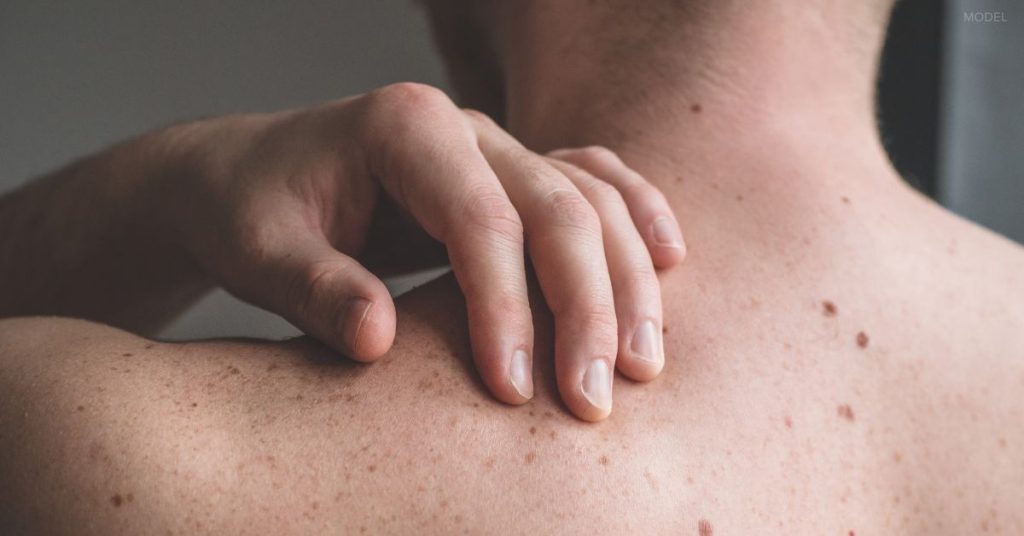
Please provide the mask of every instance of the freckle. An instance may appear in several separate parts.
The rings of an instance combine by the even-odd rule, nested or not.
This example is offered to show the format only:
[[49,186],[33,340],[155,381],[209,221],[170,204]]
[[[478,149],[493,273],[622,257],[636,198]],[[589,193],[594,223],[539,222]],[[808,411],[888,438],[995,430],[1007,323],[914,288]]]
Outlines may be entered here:
[[80,405],[76,407],[77,411],[84,411],[85,407],[82,405]]
[[372,473],[373,472],[375,472],[377,468],[376,465],[372,465],[372,464],[367,467],[367,470]]
[[190,407],[197,407],[197,403],[196,402],[192,402],[190,405]]
[[550,411],[544,411],[543,416],[549,418],[553,417],[553,413]]
[[270,363],[266,369],[267,372],[271,372],[275,370],[279,367],[277,363]]
[[677,183],[681,183],[683,182],[683,178],[682,176],[678,176],[675,178],[675,182]]
[[131,357],[134,355],[131,353],[123,353],[122,356],[125,357]]
[[114,494],[110,499],[111,503],[116,507],[120,507],[123,503],[123,499],[121,495],[119,494]]
[[532,410],[531,409],[528,413],[530,417],[535,416],[535,412]]
[[669,331],[668,326],[663,324],[662,331],[663,334],[667,334]]
[[862,331],[858,333],[856,337],[856,341],[857,345],[861,348],[866,348],[869,343],[869,338],[867,334]]
[[788,428],[792,428],[793,424],[792,419],[791,417],[787,415],[784,419],[785,426]]
[[477,408],[481,407],[480,406],[480,404],[476,402],[475,401],[472,405],[472,407]]
[[525,456],[525,461],[527,464],[531,464],[535,461],[537,457],[537,453],[534,451],[529,451]]
[[556,438],[556,432],[552,430],[552,431],[549,432],[549,436],[552,440]]
[[531,426],[529,430],[529,432],[531,435],[535,435],[537,431],[536,427]]
[[314,510],[318,510],[319,506],[319,503],[317,502],[313,502],[311,506],[312,509]]
[[607,455],[602,455],[599,459],[598,461],[600,465],[604,466],[608,466],[610,462],[610,460]]
[[237,374],[241,371],[238,368],[230,364],[227,368],[230,374]]
[[828,317],[833,317],[837,315],[838,311],[837,307],[832,301],[826,300],[822,302],[823,314]]
[[841,417],[849,421],[854,421],[855,417],[854,413],[850,405],[845,404],[837,407],[837,414]]
[[144,349],[152,349],[154,346],[154,344],[146,344],[144,347]]
[[1005,438],[998,438],[998,444],[1000,448],[1005,448],[1007,444],[1007,442]]
[[698,114],[696,113],[701,113],[702,109],[702,107],[699,103],[695,103],[690,106],[690,111],[693,113]]
[[842,196],[841,199],[841,201],[845,204],[850,204],[850,199],[846,196]]
[[744,196],[742,195],[737,194],[735,197],[735,198],[737,202],[741,202],[744,200]]
[[698,532],[699,536],[713,536],[713,526],[709,521],[705,519],[701,519],[698,524]]
[[894,462],[899,463],[901,462],[903,458],[901,454],[897,451],[894,451],[892,457]]

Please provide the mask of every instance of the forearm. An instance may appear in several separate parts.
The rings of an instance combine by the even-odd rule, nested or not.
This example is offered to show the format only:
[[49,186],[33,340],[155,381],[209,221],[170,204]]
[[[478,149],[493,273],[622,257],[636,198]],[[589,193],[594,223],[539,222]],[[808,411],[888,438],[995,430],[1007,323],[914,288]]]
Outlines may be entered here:
[[148,134],[79,161],[28,184],[0,198],[0,316],[60,315],[86,318],[141,332],[153,332],[182,311],[211,286],[180,247],[175,245],[160,210],[159,188],[151,187],[155,183],[193,172],[176,135],[169,130]]

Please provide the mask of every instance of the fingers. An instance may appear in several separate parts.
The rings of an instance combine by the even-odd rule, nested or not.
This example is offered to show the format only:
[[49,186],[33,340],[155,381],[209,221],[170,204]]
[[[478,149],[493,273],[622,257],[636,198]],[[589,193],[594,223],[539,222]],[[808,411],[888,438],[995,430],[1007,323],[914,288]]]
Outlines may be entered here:
[[601,222],[605,254],[614,297],[618,334],[618,356],[616,362],[617,369],[625,375],[639,381],[652,380],[664,367],[664,353],[662,341],[662,307],[659,283],[646,245],[633,223],[623,198],[613,186],[566,162],[551,159],[551,164],[569,178],[596,210]]
[[555,317],[555,366],[558,387],[564,401],[571,411],[584,420],[597,421],[608,416],[612,408],[612,381],[617,351],[617,328],[615,308],[602,237],[602,227],[597,212],[567,177],[550,165],[546,159],[526,150],[509,136],[485,123],[478,123],[478,143],[521,218],[531,259],[545,299]]
[[370,170],[395,201],[408,211],[427,232],[446,246],[455,276],[465,296],[473,356],[482,380],[499,400],[512,404],[521,404],[533,396],[532,364],[533,328],[527,293],[522,223],[498,179],[477,147],[475,136],[461,112],[438,90],[415,85],[397,85],[372,96],[379,102],[370,106],[366,136]]
[[560,159],[575,165],[615,187],[624,199],[635,226],[640,231],[655,266],[659,268],[668,268],[679,264],[685,256],[686,248],[680,228],[671,209],[662,193],[632,169],[628,168],[614,152],[601,147],[587,147],[578,149],[564,149],[550,152],[549,156]]
[[391,346],[394,338],[396,315],[393,302],[384,284],[353,259],[338,252],[322,237],[307,233],[293,233],[275,238],[265,247],[260,248],[261,262],[251,263],[257,268],[245,289],[239,289],[240,296],[276,312],[303,331],[352,359],[367,362],[380,358]]

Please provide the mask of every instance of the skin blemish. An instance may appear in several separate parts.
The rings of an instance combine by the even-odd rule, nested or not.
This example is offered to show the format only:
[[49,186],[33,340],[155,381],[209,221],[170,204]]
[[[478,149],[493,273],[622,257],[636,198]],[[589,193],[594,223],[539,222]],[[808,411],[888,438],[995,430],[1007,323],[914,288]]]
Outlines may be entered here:
[[698,103],[695,103],[690,106],[690,110],[692,114],[693,113],[698,114],[702,112],[702,105]]
[[377,468],[376,465],[372,465],[372,464],[367,467],[367,470],[372,473],[373,472],[375,472]]
[[899,463],[901,462],[903,458],[901,454],[897,451],[894,451],[892,457],[894,462]]
[[128,352],[122,354],[123,357],[132,357],[133,355],[132,353]]
[[849,197],[845,196],[842,196],[841,199],[842,203],[846,204],[850,204],[851,201],[850,201]]
[[603,466],[608,466],[610,462],[610,460],[607,455],[603,455],[599,458],[598,463]]
[[78,412],[84,411],[85,407],[82,405],[80,405],[76,408]]
[[855,416],[851,406],[847,404],[837,406],[837,412],[838,416],[851,422],[855,420]]
[[698,536],[713,536],[713,526],[709,521],[705,519],[701,519],[698,523]]
[[529,451],[525,456],[525,460],[526,464],[531,464],[535,461],[537,457],[537,453],[534,451]]
[[267,372],[271,372],[278,369],[279,365],[276,363],[270,363],[266,369]]
[[787,415],[784,419],[784,423],[786,427],[787,428],[791,429],[793,426],[792,418],[791,417]]
[[119,494],[114,494],[110,499],[111,504],[115,507],[119,507],[123,504],[124,500],[124,498]]
[[193,408],[197,407],[197,403],[196,402],[192,402],[190,405],[190,407],[194,407]]
[[668,327],[667,325],[663,325],[662,330],[663,335],[668,333],[669,332]]
[[857,346],[863,349],[868,346],[870,340],[868,336],[865,332],[862,331],[857,334],[856,339]]
[[735,197],[735,199],[737,202],[741,202],[744,200],[744,196],[739,194],[738,193]]
[[529,430],[530,435],[534,435],[538,432],[537,431],[536,427],[532,426],[531,426]]
[[144,347],[144,349],[148,350],[153,348],[154,346],[154,344],[150,343],[151,344],[146,344]]
[[232,365],[228,365],[227,369],[230,374],[239,374],[240,370],[236,367]]
[[833,317],[837,316],[838,312],[837,306],[832,301],[826,300],[822,302],[823,315],[827,317]]

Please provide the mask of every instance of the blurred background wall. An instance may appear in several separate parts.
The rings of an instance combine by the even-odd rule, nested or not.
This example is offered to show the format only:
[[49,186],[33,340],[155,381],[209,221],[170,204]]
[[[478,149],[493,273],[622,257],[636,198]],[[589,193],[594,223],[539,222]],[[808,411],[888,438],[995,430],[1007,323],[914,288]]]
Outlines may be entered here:
[[[445,87],[441,66],[432,49],[424,17],[411,0],[316,0],[297,2],[108,0],[76,1],[2,0],[0,4],[0,193],[72,159],[163,124],[199,116],[242,111],[266,111],[314,103],[367,90],[393,81],[412,80]],[[881,77],[880,120],[884,137],[897,168],[915,185],[952,209],[1019,242],[1024,242],[1024,1],[997,0],[902,0],[895,15]],[[169,338],[233,335],[287,336],[296,332],[285,321],[214,292],[164,333]],[[995,13],[969,20],[966,13]]]

